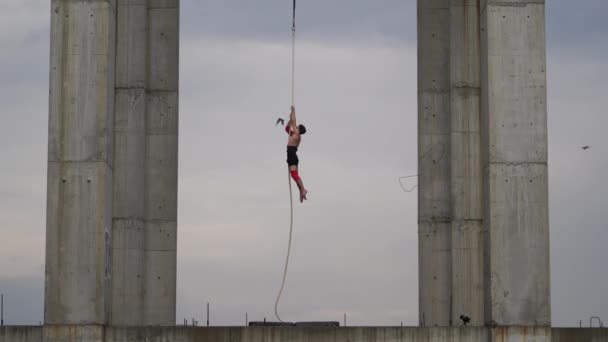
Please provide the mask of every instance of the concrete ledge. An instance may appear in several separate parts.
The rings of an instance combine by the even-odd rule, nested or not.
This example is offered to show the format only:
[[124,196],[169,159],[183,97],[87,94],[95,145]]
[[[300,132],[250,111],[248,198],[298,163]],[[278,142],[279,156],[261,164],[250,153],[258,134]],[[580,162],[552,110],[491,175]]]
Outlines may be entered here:
[[444,341],[457,342],[514,342],[518,341],[537,342],[608,342],[608,328],[582,328],[510,327],[500,327],[493,329],[482,327],[431,327],[427,328],[409,327],[348,327],[334,328],[312,327],[139,327],[107,327],[91,325],[48,325],[44,326],[8,326],[0,327],[0,342],[85,342],[89,341],[98,342],[213,342],[221,341],[240,342],[316,342],[440,342]]
[[572,341],[589,342],[608,342],[608,329],[604,328],[553,328],[551,342],[568,342]]
[[38,342],[42,341],[43,326],[0,326],[0,342]]
[[[47,325],[43,327],[43,341],[46,342],[89,342],[105,342],[105,331],[110,329],[100,325]],[[16,341],[4,341],[7,342],[18,342]]]

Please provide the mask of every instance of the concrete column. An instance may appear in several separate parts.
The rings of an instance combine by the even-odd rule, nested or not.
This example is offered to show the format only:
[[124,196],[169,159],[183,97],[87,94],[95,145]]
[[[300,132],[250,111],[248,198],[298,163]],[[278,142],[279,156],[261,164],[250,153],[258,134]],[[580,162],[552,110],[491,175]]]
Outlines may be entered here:
[[419,312],[421,324],[428,326],[446,326],[450,324],[452,278],[451,273],[451,203],[450,149],[450,0],[418,0],[418,145],[419,191],[418,206],[419,262]]
[[450,50],[451,100],[451,204],[453,218],[451,231],[452,265],[452,320],[454,324],[461,324],[459,316],[465,314],[471,318],[470,325],[484,325],[483,288],[483,224],[482,201],[482,181],[479,102],[480,98],[479,19],[479,0],[450,0],[451,46]]
[[113,208],[113,238],[112,325],[140,326],[144,324],[143,315],[144,283],[145,270],[144,265],[144,249],[145,207],[143,199],[146,193],[145,180],[146,134],[146,106],[148,18],[147,0],[118,0],[117,11],[116,84],[115,90],[116,96],[114,135],[115,142]]
[[107,0],[73,1],[64,0],[52,0],[51,6],[50,98],[49,107],[49,130],[45,291],[45,324],[105,324],[108,320],[111,272],[110,254],[112,207],[112,183],[115,53],[115,2]]
[[548,210],[546,71],[545,23],[544,0],[483,0],[481,4],[482,126],[484,205],[485,272],[484,277],[486,291],[486,321],[492,320],[501,325],[550,325],[549,225]]
[[177,230],[178,105],[179,67],[179,0],[148,0],[148,64],[147,75],[148,83],[146,117],[145,192],[145,226],[144,259],[145,276],[144,289],[144,325],[174,325],[176,321],[176,264]]

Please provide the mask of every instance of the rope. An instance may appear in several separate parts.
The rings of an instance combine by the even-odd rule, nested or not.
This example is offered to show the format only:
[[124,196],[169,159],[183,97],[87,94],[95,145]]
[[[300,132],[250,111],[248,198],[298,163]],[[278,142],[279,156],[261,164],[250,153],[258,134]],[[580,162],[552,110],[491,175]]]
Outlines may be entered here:
[[[429,149],[420,155],[419,156],[419,160],[423,160],[425,158],[433,152],[440,148],[439,155],[433,161],[434,164],[437,164],[445,157],[446,153],[445,145],[442,143],[437,143],[432,145]],[[413,192],[417,187],[418,189],[418,184],[408,188],[403,184],[402,179],[412,178],[421,176],[418,174],[414,174],[416,175],[411,175],[399,177],[398,180],[401,187],[404,191],[408,193]]]
[[[288,245],[287,253],[283,276],[280,289],[276,299],[274,308],[275,314],[279,322],[283,322],[278,313],[278,306],[286,281],[292,240],[293,230],[293,194],[290,174],[288,168],[288,177],[290,201],[290,227]],[[292,33],[292,66],[291,89],[291,102],[293,107],[295,104],[295,48],[296,28],[295,24],[296,4],[296,0],[293,0]]]
[[420,176],[417,174],[415,175],[403,176],[398,178],[399,183],[402,189],[406,192],[413,192],[418,186],[417,184],[413,186],[410,188],[406,188],[402,182],[402,179],[417,177]]
[[293,107],[295,104],[295,45],[296,31],[295,20],[296,0],[293,0],[293,11],[292,32],[292,62],[291,95],[291,103]]
[[288,176],[290,199],[290,226],[289,239],[286,259],[284,271],[281,285],[275,304],[275,314],[279,322],[283,322],[278,313],[278,305],[285,285],[289,261],[293,230],[293,201],[291,179],[288,171]]

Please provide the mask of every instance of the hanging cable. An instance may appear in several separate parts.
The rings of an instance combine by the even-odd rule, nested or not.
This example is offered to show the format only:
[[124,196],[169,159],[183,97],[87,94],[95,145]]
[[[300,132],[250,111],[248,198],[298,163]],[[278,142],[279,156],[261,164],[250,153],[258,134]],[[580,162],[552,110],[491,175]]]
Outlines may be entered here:
[[[276,299],[274,308],[276,316],[279,322],[283,322],[278,313],[278,306],[286,281],[292,240],[293,228],[293,194],[290,174],[288,169],[289,194],[290,198],[290,226],[287,253],[281,286]],[[291,102],[292,106],[295,106],[295,51],[296,29],[295,19],[296,11],[296,0],[293,0],[292,30],[292,64],[291,87]]]

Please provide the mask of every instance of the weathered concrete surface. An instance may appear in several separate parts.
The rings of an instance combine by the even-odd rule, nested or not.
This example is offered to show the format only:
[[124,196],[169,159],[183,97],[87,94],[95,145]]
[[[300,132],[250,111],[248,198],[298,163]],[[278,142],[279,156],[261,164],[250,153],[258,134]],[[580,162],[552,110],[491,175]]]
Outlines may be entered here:
[[450,326],[450,315],[452,282],[451,239],[451,219],[450,134],[450,0],[418,0],[418,172],[418,224],[419,246],[419,318],[422,326]]
[[551,342],[570,342],[574,341],[579,342],[608,342],[608,329],[604,328],[601,329],[597,328],[586,328],[582,329],[578,328],[553,328]]
[[[106,332],[111,329],[98,325],[46,325],[42,327],[43,333],[43,337],[42,342],[102,342],[109,341],[106,336]],[[6,342],[12,342],[11,340]]]
[[170,325],[175,324],[176,272],[179,37],[179,0],[103,0],[83,1],[53,0],[51,59],[47,241],[47,278],[45,301],[45,323],[60,324]]
[[143,317],[144,325],[174,325],[176,318],[176,287],[177,219],[178,123],[179,54],[179,0],[148,0],[148,45],[147,88],[145,136],[146,142],[144,186],[146,190],[143,194],[145,218],[144,231],[144,251],[143,256],[144,268]]
[[510,327],[503,327],[492,329],[488,329],[490,336],[489,341],[496,342],[551,342],[552,330],[550,327],[544,327],[512,326]]
[[[150,328],[145,330],[115,329],[107,332],[108,341],[167,341],[190,342],[198,341],[265,342],[362,342],[407,342],[412,341],[437,342],[441,341],[464,342],[487,341],[490,332],[482,329],[436,328],[360,327],[336,328],[306,328],[290,327],[286,328],[266,327],[195,328]],[[145,340],[150,337],[154,338]]]
[[422,325],[456,325],[462,313],[472,318],[472,325],[482,325],[493,320],[501,325],[550,325],[548,190],[547,175],[547,129],[544,1],[530,0],[419,0],[418,5],[418,92],[419,226],[420,320]]
[[45,323],[91,324],[106,324],[111,294],[109,281],[111,273],[110,264],[113,140],[115,52],[115,2],[106,0],[77,1],[53,0],[51,4],[51,31],[48,170],[46,259],[45,284]]
[[41,326],[0,326],[0,342],[41,342],[42,340],[43,330]]
[[479,9],[479,0],[450,0],[450,64],[451,86],[450,96],[451,130],[451,198],[452,220],[451,230],[452,290],[452,322],[456,324],[460,323],[459,315],[464,314],[471,318],[471,325],[482,326],[484,322],[483,253],[483,229],[480,113],[479,109],[480,91]]
[[118,32],[116,95],[117,99],[115,131],[116,153],[116,166],[114,186],[114,270],[113,325],[171,325],[175,323],[177,223],[178,88],[179,60],[179,1],[173,0],[162,1],[120,0],[118,4]]
[[485,269],[484,279],[486,292],[486,321],[492,320],[501,325],[551,325],[550,297],[547,138],[545,22],[544,0],[528,1],[482,0],[481,14],[482,62],[482,144],[483,148]]
[[113,264],[112,285],[112,325],[140,326],[144,324],[144,242],[145,205],[143,199],[145,192],[146,117],[147,93],[146,95],[147,75],[148,8],[146,0],[118,0],[117,7],[116,82],[115,87],[116,97],[114,135],[115,143],[113,206],[113,223],[112,260]]
[[271,327],[132,327],[73,326],[58,325],[41,327],[0,327],[0,342],[86,342],[90,341],[99,342],[253,342],[378,342],[516,342],[524,341],[531,342],[608,342],[608,329],[593,328],[589,329],[533,327],[504,327],[492,329],[483,327],[433,327],[427,328],[405,327],[352,327],[330,328],[288,327],[279,328]]

